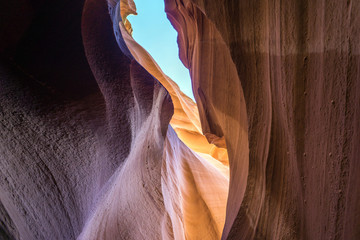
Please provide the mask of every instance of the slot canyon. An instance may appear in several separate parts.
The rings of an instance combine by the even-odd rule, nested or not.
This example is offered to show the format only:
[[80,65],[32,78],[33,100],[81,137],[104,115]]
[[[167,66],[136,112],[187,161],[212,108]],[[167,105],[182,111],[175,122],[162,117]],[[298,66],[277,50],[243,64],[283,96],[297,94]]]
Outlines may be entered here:
[[178,34],[179,58],[189,71],[195,102],[183,93],[175,82],[165,74],[152,57],[132,36],[132,26],[127,17],[137,12],[134,0],[16,0],[10,1],[2,0],[0,7],[0,239],[47,240],[186,239],[190,240],[295,239],[360,239],[360,1],[356,0],[164,0],[167,17]]

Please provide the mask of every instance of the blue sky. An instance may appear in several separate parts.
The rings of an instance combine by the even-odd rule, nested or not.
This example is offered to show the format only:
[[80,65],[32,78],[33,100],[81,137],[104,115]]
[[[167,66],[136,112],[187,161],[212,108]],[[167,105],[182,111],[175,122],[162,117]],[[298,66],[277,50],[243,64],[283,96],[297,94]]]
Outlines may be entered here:
[[194,100],[189,73],[188,69],[183,65],[179,58],[179,51],[177,43],[177,33],[167,18],[164,9],[164,0],[135,0],[138,15],[131,15],[127,17],[133,27],[133,38],[143,47],[148,51],[158,64],[166,75],[167,75],[178,84],[180,88],[183,92]]

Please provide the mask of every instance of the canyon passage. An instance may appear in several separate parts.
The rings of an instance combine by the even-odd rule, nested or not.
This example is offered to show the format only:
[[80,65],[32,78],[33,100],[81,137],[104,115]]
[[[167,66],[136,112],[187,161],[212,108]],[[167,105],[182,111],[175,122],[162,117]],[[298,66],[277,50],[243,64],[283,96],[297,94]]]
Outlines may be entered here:
[[0,239],[102,239],[360,239],[360,1],[352,0],[287,0],[241,0],[165,0],[165,13],[178,34],[179,58],[190,72],[194,101],[183,93],[175,82],[165,74],[146,50],[133,39],[131,22],[126,17],[137,12],[133,0],[77,0],[69,1],[19,0],[0,2]]

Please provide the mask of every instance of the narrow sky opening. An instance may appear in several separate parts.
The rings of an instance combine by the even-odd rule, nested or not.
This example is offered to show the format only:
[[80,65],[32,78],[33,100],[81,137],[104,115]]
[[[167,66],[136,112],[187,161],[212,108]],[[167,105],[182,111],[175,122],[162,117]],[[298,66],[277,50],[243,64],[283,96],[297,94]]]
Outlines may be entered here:
[[177,33],[167,18],[164,9],[165,9],[163,0],[135,0],[138,16],[130,15],[127,17],[131,24],[133,29],[133,38],[143,47],[149,52],[161,68],[164,73],[177,83],[182,91],[188,96],[194,100],[189,72],[189,71],[182,63],[179,58],[179,51],[177,43]]

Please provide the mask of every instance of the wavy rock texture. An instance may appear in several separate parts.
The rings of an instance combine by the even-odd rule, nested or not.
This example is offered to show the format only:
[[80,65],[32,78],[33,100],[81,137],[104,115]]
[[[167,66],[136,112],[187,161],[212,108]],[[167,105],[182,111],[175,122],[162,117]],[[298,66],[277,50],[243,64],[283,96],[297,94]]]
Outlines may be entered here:
[[[83,7],[81,2],[76,6],[69,2],[41,3],[37,6],[28,1],[32,8],[26,9],[33,18],[24,15],[22,20],[32,24],[22,32],[10,32],[9,38],[17,38],[17,42],[6,41],[2,44],[1,89],[1,236],[6,239],[182,239],[188,238],[220,239],[224,223],[228,188],[228,163],[225,145],[208,143],[202,132],[196,105],[180,91],[176,84],[163,74],[149,55],[128,34],[130,24],[122,21],[120,13],[131,7],[131,2],[120,7],[120,2],[112,2],[88,0]],[[9,21],[16,10],[14,6],[14,12],[9,14]],[[59,9],[55,14],[48,9]],[[172,127],[168,127],[170,120]],[[7,8],[11,10],[11,4]]]
[[360,151],[360,2],[348,0],[332,2],[323,0],[309,1],[240,1],[164,0],[168,17],[179,34],[180,59],[190,69],[196,104],[182,93],[174,82],[164,74],[147,52],[131,38],[132,28],[126,17],[137,12],[133,0],[41,1],[22,0],[17,2],[1,1],[0,8],[2,13],[0,47],[0,239],[360,239],[360,215]]
[[[356,239],[360,238],[359,209],[359,192],[353,188],[359,185],[359,156],[360,137],[359,133],[360,81],[359,70],[360,5],[358,1],[280,1],[212,1],[190,0],[186,1],[166,0],[166,9],[169,18],[178,31],[181,61],[191,70],[195,98],[198,103],[203,130],[218,135],[224,134],[228,150],[230,166],[230,185],[226,221],[222,239]],[[248,130],[249,156],[238,149],[247,141],[239,141],[239,137],[231,136],[227,129],[235,132],[242,128]],[[222,113],[227,117],[221,118]]]

